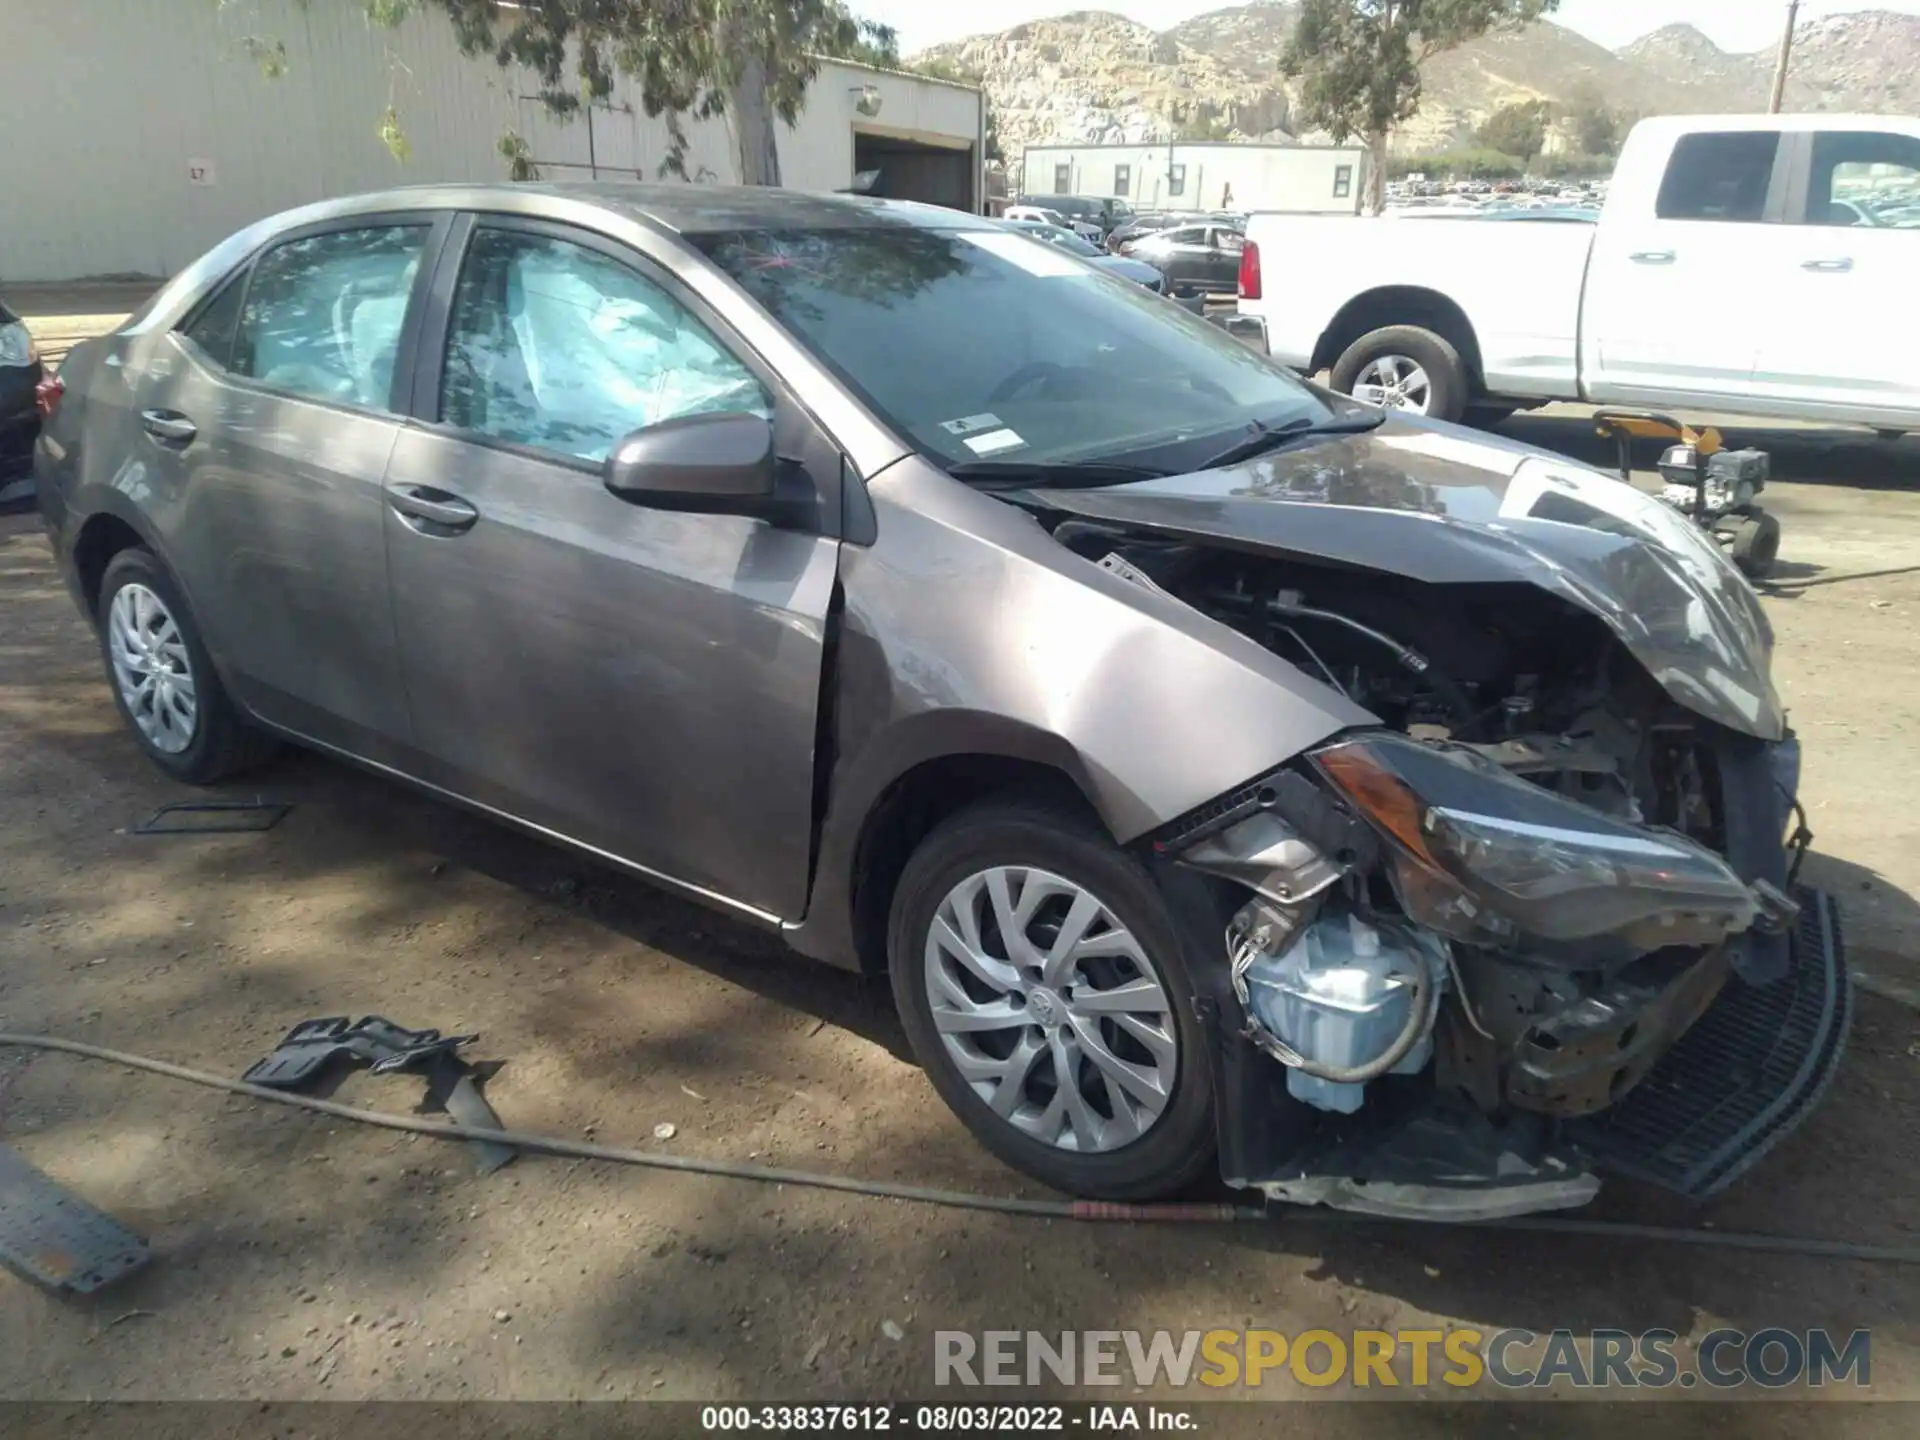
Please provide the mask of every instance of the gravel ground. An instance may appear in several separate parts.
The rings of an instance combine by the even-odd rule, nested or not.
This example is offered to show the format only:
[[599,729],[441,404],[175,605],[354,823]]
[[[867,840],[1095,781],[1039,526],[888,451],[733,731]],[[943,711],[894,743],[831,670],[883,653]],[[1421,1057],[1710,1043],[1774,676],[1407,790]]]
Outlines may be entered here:
[[[1912,1270],[1627,1243],[1293,1219],[1230,1229],[1072,1226],[584,1163],[528,1159],[483,1179],[463,1148],[256,1105],[95,1064],[0,1053],[0,1139],[153,1240],[149,1270],[90,1301],[54,1299],[0,1273],[0,1399],[863,1399],[930,1394],[934,1329],[1668,1328],[1693,1341],[1716,1327],[1873,1328],[1873,1395],[1920,1398],[1920,1290]],[[297,1018],[350,1011],[484,1034],[475,1056],[504,1062],[488,1093],[513,1127],[998,1194],[1038,1193],[985,1156],[946,1113],[907,1055],[884,987],[785,956],[767,939],[517,834],[332,763],[295,754],[225,793],[291,800],[298,808],[267,835],[159,839],[126,833],[158,805],[188,795],[146,764],[117,726],[91,635],[68,603],[31,515],[0,522],[0,1029],[52,1032],[236,1074]],[[1718,1202],[1692,1213],[1623,1183],[1602,1194],[1602,1216],[1914,1245],[1920,1017],[1889,995],[1920,992],[1920,777],[1910,765],[1920,696],[1920,440],[1893,447],[1783,429],[1763,436],[1789,478],[1775,489],[1789,563],[1769,605],[1781,634],[1779,673],[1807,745],[1806,795],[1819,842],[1808,873],[1843,898],[1859,964],[1870,974],[1848,1062],[1818,1118]],[[1804,1410],[1686,1406],[1686,1429],[1796,1432]],[[418,1082],[356,1076],[339,1098],[395,1111],[418,1103]],[[1556,413],[1512,421],[1508,433],[1586,453],[1578,418]],[[1458,1417],[1436,1405],[1364,1422],[1368,1432],[1446,1433]],[[1338,1406],[1286,1412],[1289,1431],[1358,1430]],[[1273,1398],[1367,1393],[1307,1391],[1281,1376],[1260,1393]],[[1887,1410],[1848,1427],[1893,1429]]]

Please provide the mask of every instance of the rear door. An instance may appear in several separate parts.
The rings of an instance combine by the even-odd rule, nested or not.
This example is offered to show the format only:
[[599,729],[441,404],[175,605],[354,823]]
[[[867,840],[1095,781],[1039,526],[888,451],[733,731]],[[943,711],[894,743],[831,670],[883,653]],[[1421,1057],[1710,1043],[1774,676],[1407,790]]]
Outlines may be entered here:
[[385,522],[396,617],[417,746],[433,783],[664,878],[764,916],[795,918],[804,911],[813,826],[814,742],[839,544],[830,534],[775,526],[754,518],[646,510],[604,488],[603,461],[620,438],[650,423],[697,412],[750,411],[773,417],[778,452],[790,478],[817,486],[836,514],[842,458],[751,350],[680,282],[635,249],[581,229],[482,215],[450,244],[435,284],[412,425],[396,444],[386,481]]
[[1914,280],[1920,268],[1920,135],[1865,129],[1791,136],[1798,152],[1795,185],[1785,225],[1769,236],[1762,292],[1773,323],[1764,330],[1756,376],[1757,390],[1785,413],[1857,421],[1889,428],[1920,429],[1920,365],[1914,358],[1913,337],[1920,328],[1920,292]]
[[450,215],[368,215],[297,231],[276,241],[214,293],[176,331],[152,341],[135,396],[136,452],[125,472],[148,489],[139,500],[162,522],[168,553],[227,679],[249,710],[299,733],[378,759],[391,757],[407,734],[407,710],[387,592],[381,484],[397,437],[425,273]]
[[1765,234],[1783,219],[1791,169],[1778,132],[1744,130],[1682,134],[1671,154],[1650,214],[1606,213],[1595,235],[1582,311],[1586,381],[1592,398],[1604,402],[1671,403],[1751,400],[1762,332],[1776,321],[1762,277]]
[[1205,275],[1205,285],[1212,293],[1237,291],[1240,262],[1245,243],[1244,233],[1229,226],[1210,227],[1208,234],[1209,255]]
[[1183,226],[1164,232],[1163,236],[1150,247],[1148,254],[1162,269],[1169,282],[1169,288],[1202,285],[1212,260],[1212,253],[1207,240],[1207,229],[1203,226]]

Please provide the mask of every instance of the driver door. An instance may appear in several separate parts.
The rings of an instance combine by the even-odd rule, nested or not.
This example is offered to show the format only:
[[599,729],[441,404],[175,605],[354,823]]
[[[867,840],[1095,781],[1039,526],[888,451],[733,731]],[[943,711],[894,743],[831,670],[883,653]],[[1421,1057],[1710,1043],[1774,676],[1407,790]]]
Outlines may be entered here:
[[411,426],[398,441],[387,473],[385,522],[394,613],[423,778],[522,821],[764,918],[803,914],[810,868],[816,724],[838,541],[740,516],[670,513],[616,498],[602,483],[603,460],[622,437],[651,423],[698,412],[749,411],[770,417],[786,472],[838,489],[839,452],[696,297],[630,247],[567,226],[483,216],[451,240],[434,288]]

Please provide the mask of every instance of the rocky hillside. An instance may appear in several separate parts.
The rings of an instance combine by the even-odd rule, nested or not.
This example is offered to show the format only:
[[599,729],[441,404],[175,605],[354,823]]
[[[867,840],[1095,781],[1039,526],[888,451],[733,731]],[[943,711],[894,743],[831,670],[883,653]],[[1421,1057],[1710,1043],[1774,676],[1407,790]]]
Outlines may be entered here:
[[[1185,138],[1283,138],[1294,131],[1290,90],[1276,63],[1298,15],[1294,4],[1265,0],[1208,13],[1162,33],[1104,11],[1079,11],[938,47],[926,54],[984,77],[996,108],[1002,145],[1013,155],[1027,144]],[[1502,104],[1538,98],[1569,104],[1596,95],[1625,115],[1751,110],[1765,107],[1775,56],[1727,54],[1691,25],[1668,26],[1615,53],[1549,21],[1517,34],[1492,37],[1441,57],[1427,66],[1423,110],[1396,138],[1396,148],[1421,151],[1456,143]],[[1920,112],[1920,17],[1870,11],[1811,22],[1801,27],[1788,103],[1794,109]]]

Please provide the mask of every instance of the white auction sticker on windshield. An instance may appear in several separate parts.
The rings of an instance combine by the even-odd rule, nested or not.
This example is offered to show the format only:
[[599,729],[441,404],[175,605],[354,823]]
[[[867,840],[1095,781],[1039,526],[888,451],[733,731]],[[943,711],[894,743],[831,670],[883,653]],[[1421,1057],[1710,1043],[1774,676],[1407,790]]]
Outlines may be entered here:
[[1087,266],[1080,260],[1050,244],[1010,231],[983,231],[956,231],[956,238],[1006,261],[1031,274],[1043,278],[1070,277],[1087,274]]
[[1013,430],[1005,428],[965,439],[963,443],[977,455],[986,456],[1024,447],[1028,443]]

